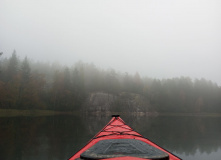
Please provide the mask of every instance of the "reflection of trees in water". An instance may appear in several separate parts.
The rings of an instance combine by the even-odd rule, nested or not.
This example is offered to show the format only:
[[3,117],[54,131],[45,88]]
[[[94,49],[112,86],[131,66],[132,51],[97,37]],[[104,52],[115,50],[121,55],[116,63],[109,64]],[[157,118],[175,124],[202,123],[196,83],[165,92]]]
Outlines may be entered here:
[[193,154],[198,150],[202,153],[207,152],[205,153],[210,153],[216,150],[221,147],[221,133],[220,118],[215,118],[207,117],[209,118],[197,117],[160,117],[150,118],[145,117],[137,119],[137,123],[134,125],[136,130],[140,132],[143,135],[154,141],[156,143],[173,152],[174,151],[178,153]]
[[87,125],[87,134],[89,134],[90,138],[88,140],[91,138],[101,130],[109,121],[111,117],[109,116],[104,115],[100,114],[99,116],[93,116],[85,115],[83,118],[83,122],[86,127]]
[[[8,118],[2,118],[0,121],[1,122],[0,129],[1,144],[2,144],[0,151],[2,152],[0,155],[0,159],[18,159],[18,160],[22,159],[23,154],[26,154],[23,152],[29,152],[32,145],[37,146],[38,144],[35,138],[37,133],[36,126],[34,125],[30,125],[30,119],[25,117],[18,117],[14,118],[6,119]],[[41,121],[37,122],[41,124]]]
[[52,160],[61,159],[68,159],[72,154],[78,150],[80,145],[82,148],[82,142],[86,143],[88,139],[84,126],[81,125],[80,119],[75,117],[70,116],[64,117],[59,116],[55,117],[26,117],[10,118],[0,119],[0,136],[1,140],[0,151],[0,159],[9,160],[13,159],[18,160],[25,160],[48,159],[54,159]]

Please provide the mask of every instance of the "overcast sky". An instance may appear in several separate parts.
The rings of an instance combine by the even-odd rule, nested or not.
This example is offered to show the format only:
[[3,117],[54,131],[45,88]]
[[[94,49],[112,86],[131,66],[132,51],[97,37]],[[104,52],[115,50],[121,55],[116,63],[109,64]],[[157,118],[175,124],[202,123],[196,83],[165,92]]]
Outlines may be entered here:
[[26,56],[30,59],[53,62],[57,61],[65,65],[71,65],[80,60],[88,63],[92,63],[101,68],[112,68],[122,72],[128,72],[133,74],[137,71],[142,76],[147,76],[153,78],[168,78],[184,76],[188,76],[193,79],[198,78],[205,78],[221,85],[221,0],[0,0],[0,52],[4,52],[4,56],[10,56],[14,49],[22,59]]

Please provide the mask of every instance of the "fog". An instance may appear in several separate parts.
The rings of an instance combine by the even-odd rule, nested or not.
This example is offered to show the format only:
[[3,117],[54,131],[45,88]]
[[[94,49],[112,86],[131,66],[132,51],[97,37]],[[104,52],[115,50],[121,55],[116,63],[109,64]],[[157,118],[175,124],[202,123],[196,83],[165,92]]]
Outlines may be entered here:
[[28,58],[38,61],[52,62],[57,61],[65,65],[71,65],[80,60],[87,63],[93,63],[97,66],[103,68],[112,68],[122,72],[134,73],[139,72],[141,76],[146,76],[154,78],[170,78],[174,77],[187,76],[193,79],[198,78],[206,78],[221,85],[220,63],[221,57],[221,2],[218,0],[125,0],[113,0],[109,1],[101,0],[37,0],[0,0],[0,52],[4,52],[3,57],[9,57],[15,48],[20,57],[28,56]]

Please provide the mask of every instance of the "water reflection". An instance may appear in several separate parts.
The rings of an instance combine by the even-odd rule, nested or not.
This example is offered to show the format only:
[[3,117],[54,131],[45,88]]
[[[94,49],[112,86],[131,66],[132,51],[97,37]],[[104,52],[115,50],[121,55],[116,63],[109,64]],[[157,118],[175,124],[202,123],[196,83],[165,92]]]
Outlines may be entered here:
[[85,127],[80,119],[76,117],[72,117],[68,116],[69,117],[37,117],[39,118],[31,117],[5,118],[0,118],[0,137],[1,135],[0,159],[10,160],[12,159],[19,160],[23,160],[52,159],[65,159],[73,154],[73,150],[77,150],[77,147],[81,146],[83,139],[88,136]]
[[[34,160],[41,159],[56,160],[67,159],[82,147],[84,146],[86,142],[98,132],[110,119],[110,117],[102,116],[97,117],[93,116],[54,116],[50,117],[26,117],[4,118],[0,118],[0,136],[1,140],[0,149],[0,159],[11,160],[11,159],[20,160]],[[221,118],[201,117],[134,117],[125,115],[121,117],[126,121],[126,123],[143,135],[151,140],[184,159],[202,160],[204,155],[204,157],[209,157],[214,160],[220,159],[221,155],[220,151],[221,149]]]

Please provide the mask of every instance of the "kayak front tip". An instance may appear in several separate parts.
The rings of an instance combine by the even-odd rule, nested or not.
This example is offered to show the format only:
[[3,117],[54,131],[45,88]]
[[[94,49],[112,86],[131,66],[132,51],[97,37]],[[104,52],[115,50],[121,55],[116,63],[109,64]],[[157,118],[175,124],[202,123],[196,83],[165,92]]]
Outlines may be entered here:
[[143,136],[135,131],[124,122],[120,117],[120,115],[112,115],[112,118],[103,129],[99,132],[81,149],[68,160],[182,160],[170,152],[164,149]]

